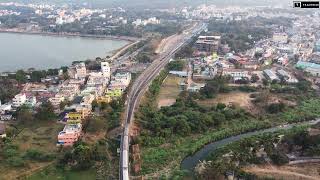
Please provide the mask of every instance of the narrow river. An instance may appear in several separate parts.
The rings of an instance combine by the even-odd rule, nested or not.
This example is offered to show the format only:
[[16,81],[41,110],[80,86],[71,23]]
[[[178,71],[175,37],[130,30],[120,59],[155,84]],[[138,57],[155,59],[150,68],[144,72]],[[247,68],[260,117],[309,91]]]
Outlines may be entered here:
[[320,119],[315,120],[301,123],[297,123],[284,126],[280,126],[262,130],[260,130],[239,135],[230,137],[219,141],[216,141],[206,145],[194,154],[185,158],[182,162],[180,167],[184,170],[188,170],[192,172],[197,164],[201,161],[205,160],[208,156],[208,155],[212,153],[217,149],[226,145],[234,142],[240,140],[240,139],[249,137],[263,133],[274,132],[280,130],[284,130],[293,128],[294,126],[301,125],[312,125],[316,124],[320,122]]

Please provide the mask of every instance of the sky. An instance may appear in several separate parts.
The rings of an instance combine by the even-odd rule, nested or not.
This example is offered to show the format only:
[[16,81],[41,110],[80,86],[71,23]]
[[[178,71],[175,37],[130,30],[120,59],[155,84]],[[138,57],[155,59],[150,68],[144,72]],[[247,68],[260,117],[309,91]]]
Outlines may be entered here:
[[150,8],[168,8],[185,6],[192,5],[197,5],[205,3],[210,4],[215,4],[219,6],[228,5],[240,5],[247,6],[251,5],[254,6],[275,4],[279,4],[279,3],[288,5],[288,4],[293,1],[289,0],[0,0],[3,1],[17,1],[27,3],[34,2],[41,3],[45,2],[56,3],[66,3],[64,2],[80,3],[80,4],[85,2],[94,7],[102,7],[100,8],[109,7],[114,7],[118,6],[125,7],[129,7]]

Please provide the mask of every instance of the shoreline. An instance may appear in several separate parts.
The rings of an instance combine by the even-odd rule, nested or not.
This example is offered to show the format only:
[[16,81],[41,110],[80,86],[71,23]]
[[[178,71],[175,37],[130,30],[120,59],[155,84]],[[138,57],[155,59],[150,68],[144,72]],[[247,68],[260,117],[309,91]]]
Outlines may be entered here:
[[0,33],[7,33],[16,34],[35,35],[49,36],[58,37],[73,37],[90,38],[103,39],[110,40],[127,41],[132,43],[137,41],[141,38],[134,37],[124,36],[116,36],[98,35],[85,34],[69,33],[58,33],[46,32],[42,32],[20,31],[8,30],[4,29],[0,29]]
[[[20,34],[29,35],[52,36],[50,37],[75,37],[86,38],[99,39],[108,40],[121,41],[125,41],[128,43],[122,47],[119,48],[112,51],[108,52],[110,57],[115,58],[113,57],[118,55],[117,54],[126,50],[137,43],[141,41],[141,38],[122,36],[109,36],[97,35],[81,34],[61,33],[56,33],[38,32],[34,32],[18,31],[6,30],[0,29],[0,33]],[[0,71],[0,76],[2,76],[8,74],[13,74],[17,72],[19,70],[14,70],[16,71]],[[38,70],[42,70],[55,69],[57,68],[46,68],[42,69],[35,69]],[[30,69],[34,67],[30,67],[28,68],[23,68],[20,70],[28,71],[26,70]],[[87,60],[82,60],[85,61]]]

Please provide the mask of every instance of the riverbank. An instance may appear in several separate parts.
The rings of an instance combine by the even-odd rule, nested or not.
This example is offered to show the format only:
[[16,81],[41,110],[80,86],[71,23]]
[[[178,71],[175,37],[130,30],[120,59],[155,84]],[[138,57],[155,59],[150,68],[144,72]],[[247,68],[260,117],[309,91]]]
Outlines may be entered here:
[[126,52],[131,47],[139,41],[130,41],[117,39],[112,41],[108,38],[90,38],[93,36],[89,36],[84,38],[75,35],[67,36],[71,38],[63,38],[63,36],[53,35],[46,35],[34,33],[26,33],[4,32],[0,33],[2,44],[1,48],[4,52],[0,56],[2,65],[0,69],[0,72],[12,73],[20,69],[26,70],[30,68],[34,68],[40,70],[59,68],[62,66],[69,66],[74,61],[78,61],[93,60],[97,57],[104,59],[107,57],[119,56],[122,52]]
[[202,148],[192,155],[185,158],[181,163],[181,168],[184,170],[193,171],[193,170],[199,162],[204,160],[215,150],[228,144],[238,141],[243,138],[247,138],[255,135],[274,132],[281,130],[288,130],[296,126],[305,125],[314,125],[320,122],[320,119],[316,119],[308,122],[295,123],[284,126],[280,126],[267,129],[250,132],[234,136],[232,136],[228,138],[213,142],[202,147]]
[[57,33],[49,32],[31,31],[14,30],[8,29],[1,29],[0,27],[0,33],[8,33],[32,35],[41,35],[46,36],[65,37],[74,37],[93,38],[102,39],[113,40],[117,40],[133,42],[138,41],[140,38],[125,36],[115,36],[97,35],[86,34],[74,33]]

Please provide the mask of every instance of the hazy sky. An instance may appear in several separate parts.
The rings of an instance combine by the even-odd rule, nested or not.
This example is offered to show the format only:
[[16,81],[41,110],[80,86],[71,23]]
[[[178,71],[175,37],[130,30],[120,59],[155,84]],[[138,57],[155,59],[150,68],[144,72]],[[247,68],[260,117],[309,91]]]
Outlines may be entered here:
[[258,5],[282,4],[286,4],[287,5],[293,1],[290,0],[0,0],[3,1],[18,1],[27,3],[32,2],[36,2],[41,3],[45,2],[58,3],[72,2],[73,3],[82,3],[86,2],[90,5],[94,6],[95,7],[105,7],[118,6],[131,7],[154,8],[161,8],[178,7],[190,5],[197,5],[205,3],[209,4],[224,5],[242,5],[246,6],[251,5],[257,6]]

